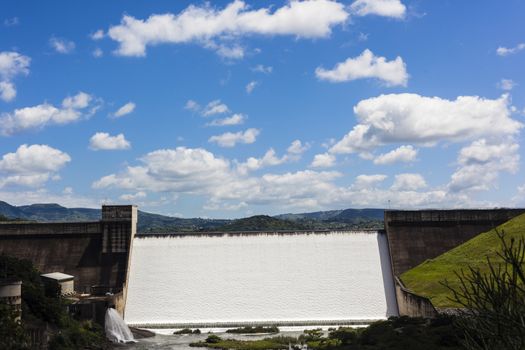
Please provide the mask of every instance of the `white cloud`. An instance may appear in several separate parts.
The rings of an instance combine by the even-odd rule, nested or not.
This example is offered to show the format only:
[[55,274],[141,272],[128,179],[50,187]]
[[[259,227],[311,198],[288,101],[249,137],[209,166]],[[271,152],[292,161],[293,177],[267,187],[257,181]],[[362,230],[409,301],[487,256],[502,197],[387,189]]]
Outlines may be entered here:
[[92,100],[92,96],[84,92],[79,92],[78,94],[73,96],[69,96],[64,99],[62,103],[62,106],[67,109],[83,109],[87,107],[88,107]]
[[402,4],[400,0],[356,0],[350,7],[353,14],[358,16],[375,15],[400,19],[404,18],[406,13],[406,6]]
[[20,146],[19,146],[16,152],[3,155],[0,161],[0,170],[3,172],[20,174],[40,172],[56,172],[68,162],[72,159],[65,153],[57,149],[55,149],[47,145],[29,145],[25,144]]
[[124,116],[133,112],[136,106],[136,104],[132,102],[128,102],[117,110],[113,115],[117,118]]
[[229,117],[221,119],[216,119],[206,125],[213,126],[227,126],[238,125],[243,124],[246,118],[243,114],[236,113],[230,117]]
[[[209,200],[203,207],[203,209],[208,210],[213,210],[211,211],[220,210],[235,211],[239,210],[248,206],[247,203],[243,202],[242,201],[236,204],[226,204],[219,201],[213,200]],[[178,215],[179,218],[183,215]]]
[[503,90],[508,91],[512,90],[517,84],[512,80],[510,79],[501,79],[499,83],[498,81],[497,87]]
[[104,38],[105,36],[104,32],[101,28],[90,35],[91,39],[94,40],[100,40]]
[[59,150],[46,145],[31,145],[23,144],[13,153],[8,153],[3,155],[0,161],[0,188],[9,185],[14,185],[32,187],[37,187],[43,185],[44,183],[57,176],[58,171],[67,163],[71,160],[69,155]]
[[481,137],[498,137],[517,134],[524,125],[511,118],[511,112],[507,95],[494,100],[482,98],[475,96],[461,96],[454,100],[448,100],[437,97],[426,97],[415,94],[389,94],[360,101],[353,109],[360,122],[354,128],[330,149],[330,153],[338,153],[342,154],[368,151],[380,145],[395,143],[414,143],[429,146],[445,140],[454,142],[471,140]]
[[[329,183],[342,175],[336,172],[325,172],[303,171],[281,174],[265,174],[257,178],[244,176],[238,171],[226,160],[216,157],[211,153],[202,149],[188,149],[181,147],[174,150],[161,150],[150,153],[141,159],[143,165],[134,167],[127,167],[121,174],[111,174],[100,179],[93,184],[94,189],[116,188],[129,189],[137,191],[159,191],[168,192],[198,194],[208,196],[210,207],[238,207],[241,203],[254,204],[262,204],[279,201],[287,205],[315,205],[318,194],[325,194],[329,195],[334,186]],[[274,157],[268,155],[267,159]]]
[[411,162],[415,161],[417,156],[418,150],[414,149],[414,147],[410,145],[403,145],[385,154],[382,154],[375,158],[373,162],[379,165],[391,164],[399,162]]
[[10,80],[18,75],[27,75],[29,72],[29,67],[31,60],[29,57],[20,54],[15,52],[4,51],[6,52],[0,52],[0,77],[4,80]]
[[384,181],[388,176],[383,174],[379,174],[369,175],[362,174],[362,175],[357,176],[355,181],[352,186],[353,189],[357,189],[359,190],[364,189],[368,189],[376,187],[376,186]]
[[[519,147],[516,143],[507,143],[491,144],[485,139],[481,139],[473,142],[467,147],[462,148],[458,156],[458,163],[462,165],[485,164],[495,159],[502,160],[510,154],[515,153]],[[517,158],[513,160],[503,162],[506,164],[504,168],[510,171],[516,171],[518,166]]]
[[90,138],[90,145],[89,147],[93,150],[122,150],[129,149],[131,146],[130,142],[126,140],[124,134],[119,134],[115,136],[111,136],[110,134],[102,132],[98,132]]
[[244,131],[240,131],[235,133],[228,132],[220,135],[216,135],[209,138],[208,142],[216,143],[222,147],[234,147],[238,143],[250,144],[255,142],[257,137],[260,132],[258,129],[250,128]]
[[287,151],[290,154],[300,155],[310,148],[309,142],[304,144],[299,140],[294,140],[288,148]]
[[147,195],[145,192],[141,191],[140,191],[133,194],[124,194],[120,196],[119,197],[120,200],[128,202],[137,200],[138,199],[142,199],[146,197]]
[[209,42],[204,45],[205,47],[216,51],[217,54],[222,57],[228,59],[242,59],[245,54],[244,48],[236,44],[234,45],[216,44],[213,42]]
[[520,157],[518,153],[519,145],[510,138],[502,142],[493,143],[485,139],[480,139],[461,149],[458,156],[458,169],[452,174],[450,182],[448,186],[452,192],[456,192],[468,190],[473,191],[487,190],[496,186],[496,182],[500,173],[505,172],[514,173],[518,171]]
[[269,149],[262,158],[249,157],[245,162],[241,163],[236,162],[237,166],[236,169],[239,174],[245,175],[252,171],[258,170],[266,167],[279,165],[287,162],[296,161],[300,159],[303,152],[309,148],[309,144],[303,145],[300,140],[294,140],[291,144],[287,149],[287,153],[279,158],[273,148]]
[[[210,117],[230,113],[230,108],[224,103],[219,99],[214,100],[210,102],[204,106],[202,106],[197,102],[190,99],[185,103],[184,109],[197,113],[205,117]],[[246,115],[240,113],[236,113],[228,117],[212,120],[205,125],[210,126],[225,126],[238,125],[243,124],[246,119]]]
[[52,37],[49,41],[50,46],[57,52],[63,54],[68,54],[73,52],[75,48],[75,43],[62,38]]
[[522,50],[525,49],[525,43],[520,43],[514,47],[510,48],[502,47],[498,47],[496,51],[496,53],[500,56],[506,56],[517,53]]
[[361,32],[360,32],[358,36],[358,41],[360,42],[364,42],[368,40],[369,34]]
[[[146,46],[166,43],[177,44],[194,42],[219,51],[232,50],[239,56],[239,48],[234,45],[224,46],[224,37],[229,43],[233,39],[248,35],[289,35],[301,38],[321,38],[330,36],[332,27],[345,23],[349,15],[345,10],[345,5],[332,0],[304,1],[292,1],[281,7],[274,10],[270,8],[251,9],[242,0],[235,0],[222,9],[215,8],[208,4],[201,6],[191,5],[177,15],[169,13],[152,15],[146,20],[137,19],[128,15],[124,15],[120,24],[112,27],[108,31],[108,36],[118,42],[119,46],[115,53],[125,56],[146,56]],[[220,41],[218,45],[214,40]]]
[[16,90],[14,86],[11,82],[5,81],[0,81],[0,98],[4,101],[8,102],[12,100],[16,97]]
[[207,106],[203,109],[202,114],[204,116],[209,116],[226,113],[230,111],[227,105],[223,103],[219,100],[214,100],[207,104]]
[[201,107],[196,101],[192,100],[188,100],[185,105],[184,109],[189,110],[195,112],[199,111]]
[[522,205],[523,202],[525,202],[525,184],[522,185],[517,187],[516,189],[516,193],[511,199],[513,204],[517,206],[518,205]]
[[372,51],[365,49],[360,56],[353,58],[349,58],[345,61],[337,64],[333,69],[329,70],[319,67],[316,69],[315,73],[318,79],[325,80],[332,82],[343,82],[367,78],[376,78],[382,81],[388,86],[406,86],[409,76],[406,70],[406,66],[402,58],[398,56],[393,61],[387,61],[385,57],[375,56]]
[[254,67],[251,69],[255,72],[264,73],[264,74],[268,74],[272,73],[273,69],[273,67],[271,66],[267,66],[260,64],[259,64]]
[[262,168],[270,166],[274,166],[282,164],[287,161],[287,157],[285,156],[278,158],[275,153],[274,149],[269,149],[262,158],[256,158],[252,157],[248,158],[245,162],[237,165],[237,171],[242,174],[247,174],[248,172],[258,170]]
[[8,18],[4,20],[3,24],[5,25],[3,26],[10,27],[15,26],[19,24],[19,18],[17,17],[11,17],[13,18]]
[[315,155],[310,167],[319,168],[323,167],[323,168],[335,166],[336,157],[332,154],[326,153],[322,153],[324,154],[319,154]]
[[251,81],[246,85],[245,89],[248,94],[251,94],[255,88],[258,84],[258,82],[256,81]]
[[327,149],[334,145],[335,144],[337,140],[335,138],[331,138],[327,140],[321,144],[322,147]]
[[25,205],[37,203],[55,203],[67,207],[83,207],[100,209],[101,204],[104,203],[102,199],[99,200],[94,198],[81,196],[67,193],[53,193],[44,188],[36,188],[38,189],[18,190],[0,190],[0,198],[5,201],[13,205]]
[[41,129],[48,125],[62,125],[74,122],[84,117],[88,117],[97,110],[97,106],[93,106],[93,96],[80,91],[77,95],[65,98],[62,103],[62,107],[58,108],[50,104],[46,103],[34,106],[17,109],[13,112],[9,113],[3,113],[0,117],[0,133],[6,136],[29,130],[36,130]]
[[400,191],[413,191],[421,189],[426,187],[427,185],[425,180],[421,174],[413,173],[406,173],[402,174],[395,175],[394,183],[391,188],[393,190]]
[[[252,176],[249,169],[239,172],[239,163],[229,161],[201,148],[193,149],[179,147],[175,149],[158,150],[141,157],[139,165],[125,167],[121,172],[104,176],[93,183],[93,189],[120,189],[135,193],[142,192],[170,193],[174,195],[187,194],[204,197],[206,209],[243,208],[249,206],[271,205],[278,209],[295,210],[331,208],[335,206],[348,207],[386,207],[390,201],[393,207],[411,208],[424,207],[459,207],[477,205],[462,193],[450,193],[443,189],[413,190],[417,187],[422,188],[422,181],[409,181],[408,188],[399,184],[400,190],[377,188],[387,177],[381,174],[359,176],[351,187],[338,186],[334,183],[344,175],[339,172],[306,170],[279,174],[265,173],[259,176]],[[278,157],[275,153],[267,152],[263,158],[252,161],[252,168],[260,169],[282,161],[283,157]]]
[[230,169],[229,161],[217,157],[209,151],[200,148],[192,149],[181,147],[174,149],[164,149],[151,152],[140,159],[142,166],[128,166],[123,173],[105,176],[92,184],[94,189],[112,187],[142,191],[170,191],[192,193],[204,193],[230,182],[233,173]]
[[92,54],[95,58],[99,58],[102,57],[104,53],[100,48],[95,48],[97,49],[93,50]]
[[29,74],[29,67],[31,60],[29,57],[20,54],[16,52],[11,52],[8,51],[4,52],[0,52],[0,99],[6,102],[12,101],[16,96],[16,89],[12,81],[12,79],[19,75],[25,75]]
[[[406,94],[385,96],[400,96],[397,106],[389,101],[375,101],[375,108],[366,109],[363,105],[356,106],[356,113],[363,128],[361,143],[371,147],[356,152],[370,152],[378,146],[388,144],[409,144],[428,146],[444,141],[453,142],[473,142],[458,154],[458,166],[448,185],[430,188],[421,174],[397,174],[390,188],[382,188],[387,175],[365,175],[357,180],[351,186],[337,185],[343,174],[336,171],[316,171],[312,170],[282,173],[268,173],[266,169],[292,160],[293,150],[299,151],[304,145],[293,142],[286,154],[280,154],[271,149],[257,157],[248,157],[244,162],[230,161],[203,149],[178,148],[174,150],[157,150],[139,159],[141,164],[125,167],[121,172],[107,175],[92,184],[96,188],[113,188],[126,190],[124,195],[140,192],[166,192],[174,194],[185,193],[203,197],[207,209],[241,208],[270,205],[274,208],[303,208],[318,209],[336,206],[371,206],[386,207],[390,200],[393,207],[444,207],[475,206],[479,203],[469,197],[470,191],[494,186],[499,171],[516,171],[519,160],[516,142],[511,141],[517,137],[521,124],[511,119],[510,105],[505,96],[492,100],[475,97],[466,97],[467,101],[423,97],[416,95],[415,99],[402,100]],[[398,161],[411,159],[416,146],[401,146],[376,158],[388,163],[394,159]],[[405,125],[403,129],[395,130],[400,123]],[[371,127],[377,129],[374,134],[368,133]],[[436,134],[426,134],[428,128]],[[406,136],[410,141],[401,141]]]

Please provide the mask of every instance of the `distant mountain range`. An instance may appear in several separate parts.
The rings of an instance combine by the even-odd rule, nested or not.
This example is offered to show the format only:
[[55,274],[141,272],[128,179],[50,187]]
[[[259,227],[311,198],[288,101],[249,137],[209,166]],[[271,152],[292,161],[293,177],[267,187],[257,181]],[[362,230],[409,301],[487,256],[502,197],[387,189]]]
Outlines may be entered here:
[[[233,231],[282,230],[335,229],[379,228],[383,228],[383,209],[346,209],[342,210],[323,211],[295,214],[282,214],[273,217],[262,215],[234,220],[224,219],[180,218],[167,216],[145,212],[138,210],[138,232],[145,233],[212,231]],[[56,204],[36,204],[21,206],[14,206],[0,200],[0,220],[11,220],[15,219],[41,222],[66,221],[96,221],[101,219],[101,210],[85,208],[66,208]]]
[[345,222],[353,222],[361,220],[374,219],[382,221],[384,216],[384,209],[347,209],[343,210],[322,211],[297,214],[283,214],[275,216],[276,218],[293,221],[310,220],[326,221]]

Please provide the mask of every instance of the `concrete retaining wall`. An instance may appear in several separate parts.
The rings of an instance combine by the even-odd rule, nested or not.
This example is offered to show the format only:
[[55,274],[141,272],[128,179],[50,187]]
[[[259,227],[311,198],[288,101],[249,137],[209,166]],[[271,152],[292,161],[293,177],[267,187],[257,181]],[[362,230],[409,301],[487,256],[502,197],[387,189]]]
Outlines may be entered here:
[[400,280],[396,276],[395,281],[396,298],[400,316],[420,317],[425,318],[432,318],[436,316],[437,312],[433,305],[429,299],[415,294],[406,288]]
[[451,210],[385,211],[385,229],[387,234],[391,261],[395,282],[396,299],[400,316],[422,317],[431,318],[436,316],[437,312],[429,299],[415,294],[406,288],[398,277],[404,272],[420,264],[428,259],[432,259],[454,248],[481,233],[489,230],[521,214],[525,213],[525,209],[493,209],[491,210]]
[[97,222],[34,223],[0,223],[0,254],[30,260],[41,273],[60,272],[75,276],[75,290],[81,292],[90,292],[91,286],[100,285],[107,289],[117,292],[122,290],[126,280],[132,239],[136,232],[137,208],[132,206],[102,206],[102,220]]
[[428,259],[432,259],[461,244],[481,233],[489,230],[525,212],[525,209],[495,209],[491,210],[432,210],[410,211],[385,211],[385,228],[387,233],[394,276],[398,276]]

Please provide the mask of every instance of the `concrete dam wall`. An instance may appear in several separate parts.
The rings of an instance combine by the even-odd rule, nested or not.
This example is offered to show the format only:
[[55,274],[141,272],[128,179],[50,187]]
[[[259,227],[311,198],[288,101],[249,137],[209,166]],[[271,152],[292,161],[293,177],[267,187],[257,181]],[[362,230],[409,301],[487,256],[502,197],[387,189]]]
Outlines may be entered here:
[[250,324],[277,324],[286,325],[363,323],[397,314],[397,309],[386,236],[383,232],[357,232],[264,233],[142,237],[135,238],[131,264],[125,320],[132,325],[147,327],[173,327],[234,326]]
[[98,286],[106,290],[117,292],[122,290],[127,278],[128,262],[130,254],[131,243],[136,231],[137,213],[137,208],[133,206],[102,206],[102,220],[94,222],[36,223],[22,223],[14,222],[0,223],[0,253],[18,258],[32,261],[36,268],[43,273],[58,272],[69,274],[75,276],[75,290],[82,292],[91,292],[91,287]]
[[430,303],[407,290],[398,279],[392,278],[451,249],[473,237],[525,212],[525,209],[385,211],[385,232],[308,232],[228,233],[136,236],[137,208],[133,206],[103,206],[101,220],[94,222],[62,223],[0,223],[0,254],[31,260],[42,273],[61,272],[75,276],[75,290],[80,292],[109,291],[118,293],[118,310],[125,313],[125,319],[132,324],[153,326],[186,325],[228,325],[257,323],[304,324],[338,324],[367,321],[401,313],[416,316],[430,316],[435,311]]
[[493,209],[487,210],[477,209],[469,210],[419,210],[411,211],[393,210],[385,211],[385,228],[387,232],[393,271],[396,276],[422,263],[426,260],[434,258],[463,243],[481,233],[489,230],[525,212],[525,209]]

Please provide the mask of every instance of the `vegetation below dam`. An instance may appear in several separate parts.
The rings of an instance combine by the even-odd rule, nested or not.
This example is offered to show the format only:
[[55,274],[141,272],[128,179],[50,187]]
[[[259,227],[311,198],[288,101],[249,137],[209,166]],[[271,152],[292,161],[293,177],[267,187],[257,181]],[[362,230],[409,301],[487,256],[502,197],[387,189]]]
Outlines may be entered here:
[[55,350],[70,349],[109,349],[110,345],[101,326],[91,321],[80,321],[73,318],[67,311],[67,301],[62,298],[58,284],[42,283],[40,274],[29,261],[0,255],[0,269],[1,277],[11,280],[22,280],[22,307],[21,322],[17,321],[18,314],[11,306],[0,302],[0,350],[21,350],[37,348],[31,335],[40,334],[45,338],[49,337],[48,347]]
[[416,267],[402,274],[401,279],[408,288],[417,294],[429,298],[434,306],[440,308],[455,307],[459,306],[453,299],[453,295],[450,289],[443,282],[447,281],[449,286],[456,290],[460,287],[461,281],[456,273],[466,270],[469,266],[480,271],[485,274],[489,273],[489,264],[487,264],[487,257],[496,265],[503,263],[501,253],[502,243],[497,233],[503,233],[507,241],[525,239],[525,213],[489,231],[481,234],[453,249],[433,259],[428,260]]
[[331,328],[327,335],[319,329],[305,330],[303,334],[298,337],[293,337],[281,335],[257,340],[241,340],[221,337],[214,334],[208,336],[205,341],[191,343],[190,346],[226,350],[230,349],[241,350],[262,350],[297,349],[301,349],[303,345],[307,345],[309,349],[320,350],[374,350],[379,349],[398,350],[440,350],[465,349],[461,346],[462,330],[455,325],[454,318],[449,316],[442,316],[432,320],[426,320],[417,318],[395,317],[385,321],[379,321],[365,328],[353,328],[347,327]]
[[276,326],[264,327],[266,326],[246,326],[248,327],[243,327],[231,329],[227,330],[226,333],[239,334],[252,334],[271,333],[279,333],[279,328]]
[[[346,209],[295,214],[282,214],[274,216],[260,215],[232,220],[233,219],[180,218],[138,211],[138,220],[137,229],[139,233],[197,232],[202,231],[253,231],[276,230],[341,230],[364,229],[383,229],[384,209]],[[36,204],[20,206],[14,206],[0,200],[0,221],[11,221],[15,220],[44,222],[63,221],[67,222],[78,221],[100,221],[101,213],[100,209],[82,208],[66,208],[57,204]]]

